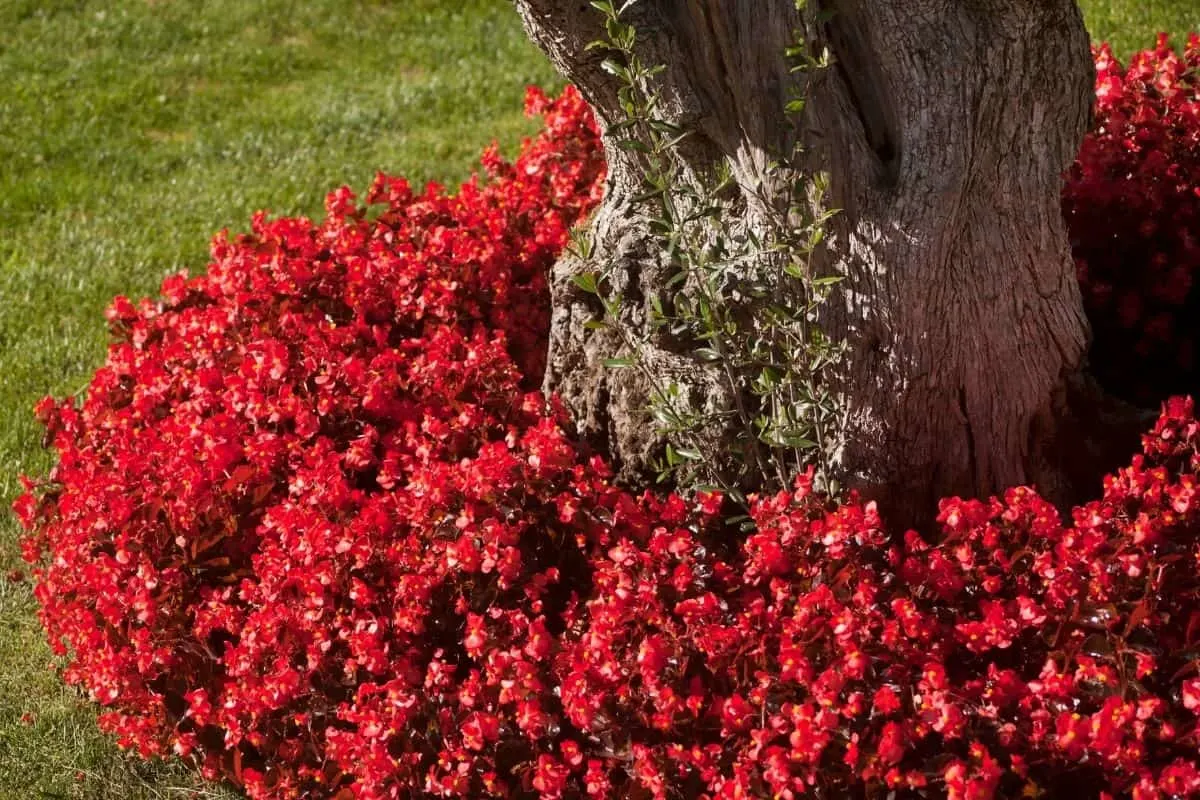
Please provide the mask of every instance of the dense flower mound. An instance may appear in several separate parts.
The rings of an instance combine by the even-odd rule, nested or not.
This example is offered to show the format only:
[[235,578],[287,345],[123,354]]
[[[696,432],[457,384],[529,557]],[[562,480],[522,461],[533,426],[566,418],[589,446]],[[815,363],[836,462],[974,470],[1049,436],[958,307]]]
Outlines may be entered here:
[[[538,396],[523,393],[503,349],[460,336],[440,345],[441,367],[393,365],[408,381],[383,407],[400,418],[433,379],[439,386],[402,425],[389,426],[385,411],[359,410],[381,434],[303,434],[270,421],[241,449],[202,421],[186,432],[152,412],[124,422],[134,407],[161,408],[163,393],[95,391],[95,407],[46,409],[63,460],[51,486],[20,503],[35,553],[49,551],[37,587],[48,629],[70,648],[69,676],[111,709],[103,723],[146,754],[172,749],[240,782],[251,797],[800,797],[849,797],[924,790],[951,798],[1103,796],[1200,797],[1197,718],[1200,714],[1200,427],[1190,400],[1172,400],[1131,465],[1106,480],[1103,498],[1077,509],[1068,524],[1030,489],[1013,489],[1002,499],[942,502],[937,540],[885,534],[872,504],[829,504],[802,475],[793,490],[752,501],[756,532],[740,538],[721,528],[719,498],[634,497],[612,486],[599,460],[582,461]],[[133,447],[174,471],[117,470],[103,458],[132,460]],[[468,415],[470,426],[447,425],[450,414]],[[196,390],[175,407],[201,401]]]
[[548,124],[511,165],[488,152],[489,180],[416,194],[401,180],[379,176],[361,208],[347,189],[330,194],[325,222],[257,217],[250,235],[217,238],[206,276],[168,278],[158,302],[115,300],[108,316],[116,339],[81,403],[45,401],[38,407],[59,464],[17,501],[45,627],[72,681],[104,707],[101,724],[143,755],[177,754],[259,798],[589,798],[999,797],[1200,796],[1200,432],[1191,400],[1171,400],[1131,464],[1105,480],[1103,496],[1064,519],[1032,490],[1018,487],[997,500],[943,500],[937,532],[886,532],[872,504],[828,501],[801,475],[791,491],[752,500],[753,533],[725,526],[721,497],[638,496],[613,485],[604,462],[582,454],[564,432],[562,411],[538,393],[549,317],[545,275],[573,225],[598,201],[604,170],[594,124],[575,91],[553,101],[533,91],[528,106]]
[[[1200,573],[1200,508],[1196,494],[1200,464],[1200,431],[1191,400],[1172,399],[1130,466],[1107,478],[1102,499],[1075,509],[1068,524],[1031,489],[1015,488],[1002,499],[942,501],[937,539],[883,536],[870,508],[851,503],[830,513],[801,480],[795,493],[759,501],[754,513],[760,531],[748,539],[738,565],[742,595],[697,638],[695,648],[733,645],[715,657],[754,679],[717,684],[739,688],[721,699],[726,733],[741,730],[746,738],[732,772],[759,776],[774,796],[801,795],[807,786],[831,787],[833,796],[853,796],[862,786],[902,790],[926,787],[952,798],[1129,796],[1144,798],[1200,796],[1197,717],[1200,713]],[[749,641],[728,639],[730,628],[761,632]],[[764,796],[748,782],[743,796]]]
[[1195,392],[1200,384],[1200,201],[1200,36],[1190,35],[1182,56],[1170,47],[1166,36],[1160,36],[1156,48],[1136,54],[1125,69],[1105,44],[1096,51],[1096,96],[1094,124],[1068,177],[1062,200],[1087,311],[1095,332],[1091,366],[1110,389],[1152,406],[1172,392]]
[[[328,196],[326,221],[256,217],[249,236],[216,238],[207,275],[166,279],[160,302],[116,300],[107,314],[116,340],[81,403],[44,401],[37,409],[60,460],[48,479],[18,500],[17,512],[30,530],[27,558],[47,557],[37,576],[42,619],[58,652],[72,654],[66,680],[82,685],[108,710],[100,724],[146,754],[174,751],[201,759],[210,775],[227,770],[259,797],[362,778],[361,796],[383,796],[385,785],[463,785],[457,762],[439,761],[441,749],[461,751],[472,686],[482,699],[501,691],[496,681],[518,681],[502,695],[534,726],[541,650],[533,643],[551,610],[541,610],[570,565],[560,561],[555,497],[568,490],[601,504],[588,466],[576,467],[544,401],[526,391],[541,382],[549,310],[546,276],[570,229],[599,198],[604,170],[594,123],[579,95],[570,89],[557,101],[531,91],[527,107],[545,118],[545,128],[512,165],[485,153],[490,182],[472,181],[450,196],[434,186],[416,195],[403,180],[379,176],[361,209],[345,188]],[[500,662],[471,678],[467,665],[485,653],[461,632],[466,619]],[[457,711],[439,699],[441,680],[464,699]],[[427,742],[395,735],[425,727],[432,731]]]

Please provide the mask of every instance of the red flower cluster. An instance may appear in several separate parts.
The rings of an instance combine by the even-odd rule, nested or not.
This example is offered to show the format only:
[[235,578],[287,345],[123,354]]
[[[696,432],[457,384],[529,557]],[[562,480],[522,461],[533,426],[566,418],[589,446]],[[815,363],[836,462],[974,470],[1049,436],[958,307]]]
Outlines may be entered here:
[[491,181],[416,196],[402,180],[379,177],[361,208],[347,189],[330,194],[326,221],[256,218],[250,236],[217,238],[207,276],[166,280],[159,303],[115,300],[109,316],[116,340],[82,403],[45,401],[38,409],[60,462],[17,501],[47,633],[68,664],[65,674],[106,708],[100,724],[145,755],[175,753],[263,798],[335,797],[760,798],[888,796],[1200,796],[1200,429],[1190,401],[1171,401],[1138,456],[1067,522],[1030,489],[1013,489],[1002,499],[943,501],[937,537],[886,535],[872,504],[831,504],[801,475],[792,491],[753,500],[751,535],[724,527],[720,497],[635,496],[612,485],[603,462],[582,458],[561,429],[562,413],[538,394],[549,316],[544,276],[574,224],[597,202],[604,170],[595,127],[576,92],[552,101],[533,91],[529,104],[548,124],[511,165],[487,153]]
[[[911,531],[899,539],[882,536],[872,509],[852,502],[829,512],[810,492],[804,479],[794,493],[760,501],[753,512],[758,526],[732,570],[741,576],[738,594],[713,630],[699,631],[691,653],[669,653],[680,664],[716,643],[731,642],[732,651],[707,657],[708,669],[729,657],[732,670],[710,685],[736,689],[722,699],[724,752],[738,790],[713,785],[724,796],[800,796],[816,785],[850,797],[865,787],[883,793],[924,787],[950,798],[1131,796],[1138,798],[1200,796],[1200,761],[1196,749],[1200,688],[1196,645],[1200,642],[1200,430],[1190,400],[1173,400],[1144,442],[1144,454],[1106,481],[1102,499],[1076,509],[1069,525],[1031,489],[1014,488],[1001,500],[943,500],[936,544]],[[730,640],[734,630],[756,631],[749,641]]]
[[1182,56],[1170,47],[1164,34],[1153,49],[1136,54],[1124,69],[1105,44],[1096,51],[1095,124],[1067,178],[1062,200],[1086,308],[1096,336],[1090,360],[1094,371],[1110,389],[1151,407],[1170,393],[1196,391],[1200,370],[1200,293],[1195,285],[1200,265],[1200,36],[1190,35]]
[[[544,401],[527,391],[541,382],[549,311],[546,276],[574,224],[599,200],[605,169],[592,116],[578,94],[570,89],[557,101],[531,90],[527,109],[545,117],[545,130],[509,165],[492,150],[483,159],[492,180],[469,182],[454,196],[434,186],[416,195],[403,180],[378,176],[361,208],[346,188],[329,195],[326,221],[255,218],[250,236],[216,238],[206,276],[167,278],[159,302],[115,300],[107,314],[116,340],[81,403],[45,401],[37,409],[60,460],[50,475],[18,500],[44,623],[57,652],[69,656],[66,680],[83,685],[106,710],[100,724],[146,755],[173,751],[201,762],[208,774],[230,773],[255,797],[308,795],[353,783],[357,797],[385,797],[399,785],[466,792],[489,772],[505,775],[521,752],[477,755],[498,743],[487,710],[499,703],[530,732],[552,724],[537,705],[549,685],[543,657],[558,610],[580,570],[565,550],[582,529],[557,520],[613,501],[614,490],[590,488],[603,474],[575,460]],[[517,735],[504,727],[501,745]]]
[[[1200,430],[1190,400],[1170,402],[1132,465],[1106,480],[1104,498],[1075,510],[1071,525],[1030,489],[1012,489],[1003,500],[943,500],[936,545],[911,532],[900,538],[885,536],[873,507],[853,501],[831,508],[802,475],[793,491],[754,501],[752,513],[758,529],[736,546],[709,527],[678,528],[684,512],[672,499],[657,511],[662,522],[643,539],[600,538],[604,558],[592,554],[591,598],[568,613],[555,673],[578,762],[565,755],[554,761],[558,777],[541,796],[757,798],[885,796],[923,790],[948,798],[1132,796],[1137,799],[1200,796],[1200,759],[1196,749],[1200,711]],[[641,786],[632,796],[612,776]]]

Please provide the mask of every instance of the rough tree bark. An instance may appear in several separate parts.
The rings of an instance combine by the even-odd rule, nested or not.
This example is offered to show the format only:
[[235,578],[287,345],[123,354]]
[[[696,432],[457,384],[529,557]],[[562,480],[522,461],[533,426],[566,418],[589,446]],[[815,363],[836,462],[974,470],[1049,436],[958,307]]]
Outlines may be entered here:
[[[1060,499],[1068,488],[1062,457],[1068,407],[1078,385],[1089,337],[1060,210],[1061,173],[1075,155],[1088,122],[1093,71],[1083,20],[1074,0],[832,0],[826,22],[802,19],[791,0],[632,0],[623,16],[638,29],[642,61],[668,67],[657,79],[666,117],[696,133],[677,156],[699,172],[721,158],[731,164],[743,197],[730,208],[740,224],[761,225],[764,210],[795,176],[767,168],[801,136],[811,160],[829,173],[835,217],[827,259],[847,281],[827,324],[852,347],[844,376],[852,420],[843,466],[851,482],[881,500],[897,521],[915,521],[933,510],[937,496],[984,494],[1015,483],[1034,482]],[[568,256],[557,265],[553,279],[554,318],[546,388],[560,393],[575,414],[582,433],[612,454],[627,478],[643,473],[658,444],[644,412],[649,387],[635,370],[608,370],[600,363],[621,347],[611,333],[583,328],[597,310],[570,278],[601,263],[617,265],[614,281],[633,308],[628,324],[647,324],[636,303],[659,289],[664,273],[649,247],[644,214],[630,199],[642,189],[636,157],[605,138],[611,173],[607,196],[593,223],[593,264]],[[584,0],[513,0],[531,37],[594,107],[603,128],[621,119],[613,78],[599,67],[603,54],[585,47],[603,36],[601,16]],[[784,53],[799,28],[832,53],[835,65],[814,80],[807,118],[800,124],[783,112],[793,79]],[[728,403],[720,385],[688,356],[688,348],[657,335],[651,359],[656,370],[671,373],[692,389],[697,402]]]

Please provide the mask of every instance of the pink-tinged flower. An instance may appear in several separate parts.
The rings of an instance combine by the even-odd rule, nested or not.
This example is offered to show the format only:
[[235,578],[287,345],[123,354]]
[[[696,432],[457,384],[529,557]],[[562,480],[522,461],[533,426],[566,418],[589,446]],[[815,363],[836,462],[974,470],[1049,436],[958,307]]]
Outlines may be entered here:
[[1194,678],[1183,682],[1182,688],[1182,701],[1185,708],[1200,713],[1200,678]]

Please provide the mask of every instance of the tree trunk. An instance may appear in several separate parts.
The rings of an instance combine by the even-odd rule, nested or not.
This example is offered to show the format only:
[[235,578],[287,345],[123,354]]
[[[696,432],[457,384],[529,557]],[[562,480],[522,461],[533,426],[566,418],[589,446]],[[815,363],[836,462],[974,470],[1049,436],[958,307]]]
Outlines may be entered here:
[[[631,0],[622,16],[638,30],[638,53],[645,63],[667,66],[656,79],[664,117],[694,132],[676,156],[698,174],[724,159],[731,167],[742,196],[729,206],[739,225],[759,227],[797,174],[768,167],[803,140],[809,164],[830,174],[830,205],[841,212],[832,220],[826,266],[845,277],[826,322],[830,334],[847,340],[850,350],[841,382],[849,404],[849,433],[840,465],[850,483],[882,501],[894,520],[906,522],[931,514],[938,496],[985,494],[1018,483],[1035,482],[1055,497],[1065,491],[1062,431],[1087,348],[1087,329],[1059,205],[1061,179],[1087,128],[1093,74],[1086,31],[1074,0],[834,0],[802,17],[791,0]],[[662,291],[665,272],[650,243],[645,212],[631,199],[643,190],[638,156],[605,137],[611,175],[605,201],[593,222],[591,263],[567,255],[556,267],[552,283],[554,314],[546,388],[563,396],[584,435],[611,454],[624,477],[643,476],[660,443],[645,413],[649,388],[639,372],[602,366],[622,345],[612,332],[583,327],[598,315],[594,301],[573,284],[572,276],[606,263],[630,310],[625,324],[647,325],[646,299]],[[604,54],[586,46],[604,37],[602,17],[583,0],[513,0],[532,38],[591,103],[604,130],[622,119],[614,78],[599,67]],[[701,406],[729,404],[728,390],[689,355],[688,346],[656,332],[650,357],[654,370],[676,376]],[[784,112],[795,79],[784,52],[803,29],[812,48],[829,47],[834,65],[812,79],[807,117],[799,123]]]

